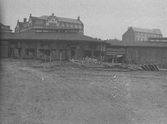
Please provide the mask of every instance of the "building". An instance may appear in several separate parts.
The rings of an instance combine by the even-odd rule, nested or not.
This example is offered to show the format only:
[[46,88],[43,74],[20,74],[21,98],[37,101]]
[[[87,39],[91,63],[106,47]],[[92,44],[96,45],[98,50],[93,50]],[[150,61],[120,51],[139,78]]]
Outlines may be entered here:
[[161,43],[162,42],[166,42],[167,44],[167,37],[163,37],[159,38],[149,38],[148,41],[151,42],[157,42]]
[[134,42],[139,41],[148,41],[149,38],[161,38],[162,36],[161,30],[159,29],[148,29],[133,27],[128,27],[128,29],[122,36],[122,41],[127,41],[127,42],[131,41],[129,42],[136,41]]
[[106,50],[105,61],[117,63],[122,63],[124,61],[125,57],[125,49],[124,42],[121,41],[117,39],[109,39],[111,40],[106,40],[106,41],[108,44],[106,48]]
[[0,32],[3,32],[12,33],[12,29],[11,31],[10,26],[2,24],[1,22],[0,25]]
[[84,35],[84,26],[79,17],[76,19],[57,17],[52,14],[51,16],[47,16],[35,17],[30,14],[28,21],[26,20],[28,19],[23,19],[23,22],[17,22],[15,30],[15,33],[11,34],[5,34],[1,37],[1,41],[3,41],[3,42],[8,49],[7,53],[5,57],[19,58],[38,59],[50,58],[53,60],[58,60],[62,57],[62,60],[68,60],[72,58],[77,59],[82,59],[85,57],[98,58],[96,59],[104,60],[105,50],[105,45],[104,41]]
[[31,32],[38,33],[42,32],[46,33],[50,32],[61,33],[76,32],[82,34],[84,33],[84,26],[79,17],[76,19],[67,18],[59,17],[55,16],[54,14],[50,15],[45,15],[38,17],[33,16],[30,14],[28,21],[25,17],[23,20],[23,22],[17,21],[17,24],[15,28],[15,33],[27,32]]
[[142,42],[137,42],[131,41],[133,42],[127,42],[110,40],[106,46],[106,50],[105,61],[110,61],[114,59],[114,62],[123,63],[121,62],[126,62],[136,64],[145,64],[152,63],[156,64],[161,67],[166,67],[167,69],[167,42],[152,42],[148,41]]

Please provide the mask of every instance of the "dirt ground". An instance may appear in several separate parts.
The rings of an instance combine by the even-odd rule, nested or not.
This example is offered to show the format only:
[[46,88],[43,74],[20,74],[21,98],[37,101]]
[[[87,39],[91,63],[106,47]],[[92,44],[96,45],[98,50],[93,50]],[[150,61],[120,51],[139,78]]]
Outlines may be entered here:
[[[3,59],[1,62],[1,70],[0,75],[1,79],[0,90],[0,124],[167,124],[167,71],[152,72],[140,71],[126,71],[128,72],[104,71],[90,70],[81,68],[67,67],[61,68],[54,66],[50,67],[38,67],[38,68],[28,64],[25,60],[15,60]],[[114,78],[114,74],[116,74],[116,78]]]

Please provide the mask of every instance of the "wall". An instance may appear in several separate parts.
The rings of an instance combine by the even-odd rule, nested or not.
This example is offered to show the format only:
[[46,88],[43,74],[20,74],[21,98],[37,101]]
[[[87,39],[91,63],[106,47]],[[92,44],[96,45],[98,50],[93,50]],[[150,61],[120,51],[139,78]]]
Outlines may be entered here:
[[126,48],[126,52],[125,59],[128,60],[132,60],[136,62],[140,62],[141,61],[143,63],[147,63],[148,61],[159,65],[160,66],[167,66],[167,48],[155,47],[128,47]]
[[1,41],[0,44],[0,57],[4,57],[5,58],[9,57],[9,53],[7,52],[9,52],[8,48],[9,50],[8,42],[6,41]]
[[122,41],[135,41],[135,34],[133,30],[132,29],[132,28],[128,29],[122,36]]

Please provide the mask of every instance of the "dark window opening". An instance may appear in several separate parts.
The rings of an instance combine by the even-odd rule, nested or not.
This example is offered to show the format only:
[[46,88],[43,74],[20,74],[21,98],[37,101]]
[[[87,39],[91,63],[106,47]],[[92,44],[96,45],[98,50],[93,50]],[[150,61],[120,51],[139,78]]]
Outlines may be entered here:
[[117,61],[117,63],[123,63],[124,59],[124,55],[117,55],[117,59],[116,57]]
[[84,57],[91,57],[91,51],[89,50],[84,50]]
[[34,58],[35,56],[35,49],[26,49],[25,53],[27,58]]
[[94,58],[98,58],[100,55],[100,51],[94,51]]

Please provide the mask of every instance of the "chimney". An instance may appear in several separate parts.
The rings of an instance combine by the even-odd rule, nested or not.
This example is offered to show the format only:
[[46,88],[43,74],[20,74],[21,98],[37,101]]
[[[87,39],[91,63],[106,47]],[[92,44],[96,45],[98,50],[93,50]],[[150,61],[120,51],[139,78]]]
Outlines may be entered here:
[[54,13],[52,13],[52,16],[54,16]]
[[80,16],[78,16],[78,20],[80,21]]
[[26,17],[25,19],[24,17],[23,22],[26,23],[27,21]]
[[30,18],[32,16],[31,12],[30,14]]
[[128,27],[129,30],[131,27]]

